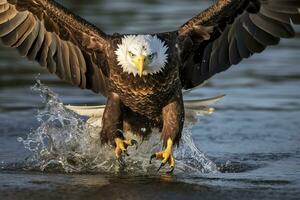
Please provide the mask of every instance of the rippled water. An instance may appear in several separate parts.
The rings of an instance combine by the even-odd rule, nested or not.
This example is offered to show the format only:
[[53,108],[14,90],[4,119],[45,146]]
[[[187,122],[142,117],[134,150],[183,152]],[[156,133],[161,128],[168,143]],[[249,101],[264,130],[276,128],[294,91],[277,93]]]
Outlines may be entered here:
[[[199,172],[190,174],[185,165],[188,161],[182,161],[173,177],[151,173],[156,170],[143,163],[134,165],[134,160],[128,160],[136,173],[129,170],[117,174],[114,167],[108,172],[100,168],[105,159],[97,160],[97,153],[107,152],[108,161],[106,166],[114,166],[114,159],[109,162],[111,151],[107,150],[99,151],[98,141],[90,140],[85,126],[84,119],[64,110],[60,103],[60,98],[65,104],[86,105],[105,104],[105,99],[90,92],[81,90],[60,82],[57,78],[48,74],[35,63],[29,62],[19,57],[16,52],[0,46],[0,167],[0,199],[29,199],[38,198],[50,199],[65,198],[80,199],[84,198],[127,199],[159,199],[163,198],[186,199],[197,199],[201,197],[207,199],[300,199],[300,96],[299,92],[300,80],[300,39],[283,40],[280,46],[270,48],[261,55],[257,55],[226,72],[216,76],[204,87],[191,92],[187,98],[206,97],[222,94],[228,95],[215,106],[216,112],[209,116],[200,117],[200,121],[185,131],[186,141],[190,139],[190,132],[195,145],[201,151],[197,151],[198,159],[193,158],[189,161],[199,161],[199,166],[193,166]],[[136,0],[92,1],[87,2],[81,1],[69,0],[62,3],[108,32],[151,32],[173,30],[211,2],[190,0],[184,1],[140,1]],[[43,84],[55,93],[42,89],[43,94],[54,94],[54,101],[48,100],[42,101],[38,94],[30,89],[35,83],[35,78],[39,72]],[[213,173],[200,173],[203,163],[200,158],[205,158],[215,163],[218,171]],[[28,136],[43,142],[48,152],[42,150],[41,146],[35,151],[37,143],[27,144],[27,148],[34,148],[30,151],[21,143],[28,140]],[[47,149],[50,145],[49,134],[51,139],[61,148]],[[187,147],[183,147],[177,151],[177,159],[182,159],[180,155]],[[140,147],[146,153],[140,157],[148,155],[152,148]],[[156,142],[154,137],[150,142]],[[60,117],[62,121],[55,121]]]

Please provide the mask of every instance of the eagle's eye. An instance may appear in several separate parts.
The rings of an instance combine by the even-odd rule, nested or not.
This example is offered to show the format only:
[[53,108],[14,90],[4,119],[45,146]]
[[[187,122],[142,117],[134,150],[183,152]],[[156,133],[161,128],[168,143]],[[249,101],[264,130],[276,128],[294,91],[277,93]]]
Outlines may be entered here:
[[148,59],[151,60],[157,55],[157,53],[153,53],[149,55],[148,54]]
[[130,56],[131,57],[135,57],[136,55],[130,51],[128,52]]

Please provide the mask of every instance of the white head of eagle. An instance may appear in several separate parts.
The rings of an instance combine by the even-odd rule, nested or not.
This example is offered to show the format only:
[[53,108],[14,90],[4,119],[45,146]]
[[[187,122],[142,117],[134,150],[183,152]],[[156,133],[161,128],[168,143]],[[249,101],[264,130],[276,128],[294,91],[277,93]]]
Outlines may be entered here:
[[167,53],[168,48],[163,41],[160,40],[157,36],[145,35],[128,35],[123,38],[116,51],[117,58],[118,64],[122,67],[123,71],[135,75],[133,76],[139,75],[140,77],[143,75],[152,75],[161,72],[164,68],[167,63],[168,56]]

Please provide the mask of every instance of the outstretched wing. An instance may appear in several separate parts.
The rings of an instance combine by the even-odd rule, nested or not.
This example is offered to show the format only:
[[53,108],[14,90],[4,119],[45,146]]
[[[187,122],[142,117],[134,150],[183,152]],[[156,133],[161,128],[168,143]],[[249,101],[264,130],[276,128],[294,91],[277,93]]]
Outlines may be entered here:
[[267,46],[278,44],[280,38],[287,38],[294,37],[295,33],[291,23],[300,24],[300,0],[220,0],[212,6],[187,22],[179,30],[179,38],[180,56],[183,66],[180,73],[183,86],[186,89],[195,87],[211,77],[215,74],[226,70],[231,66],[239,63],[243,58],[247,58],[256,53],[262,52]]
[[104,96],[106,92],[106,83],[107,67],[105,49],[107,45],[107,36],[102,32],[80,18],[71,13],[55,2],[50,0],[0,0],[0,37],[5,45],[17,49],[22,56],[26,56],[31,60],[37,60],[41,66],[46,67],[52,73],[54,73],[62,79],[80,87],[90,89],[97,93],[102,93]]

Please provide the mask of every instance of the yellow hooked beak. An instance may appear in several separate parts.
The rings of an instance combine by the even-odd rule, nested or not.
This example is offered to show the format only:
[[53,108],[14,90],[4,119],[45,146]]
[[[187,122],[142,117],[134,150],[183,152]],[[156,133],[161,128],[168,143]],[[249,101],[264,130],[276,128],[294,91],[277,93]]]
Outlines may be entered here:
[[145,60],[146,57],[143,55],[139,55],[141,56],[137,56],[134,60],[134,63],[136,66],[138,70],[138,73],[140,77],[143,75]]

